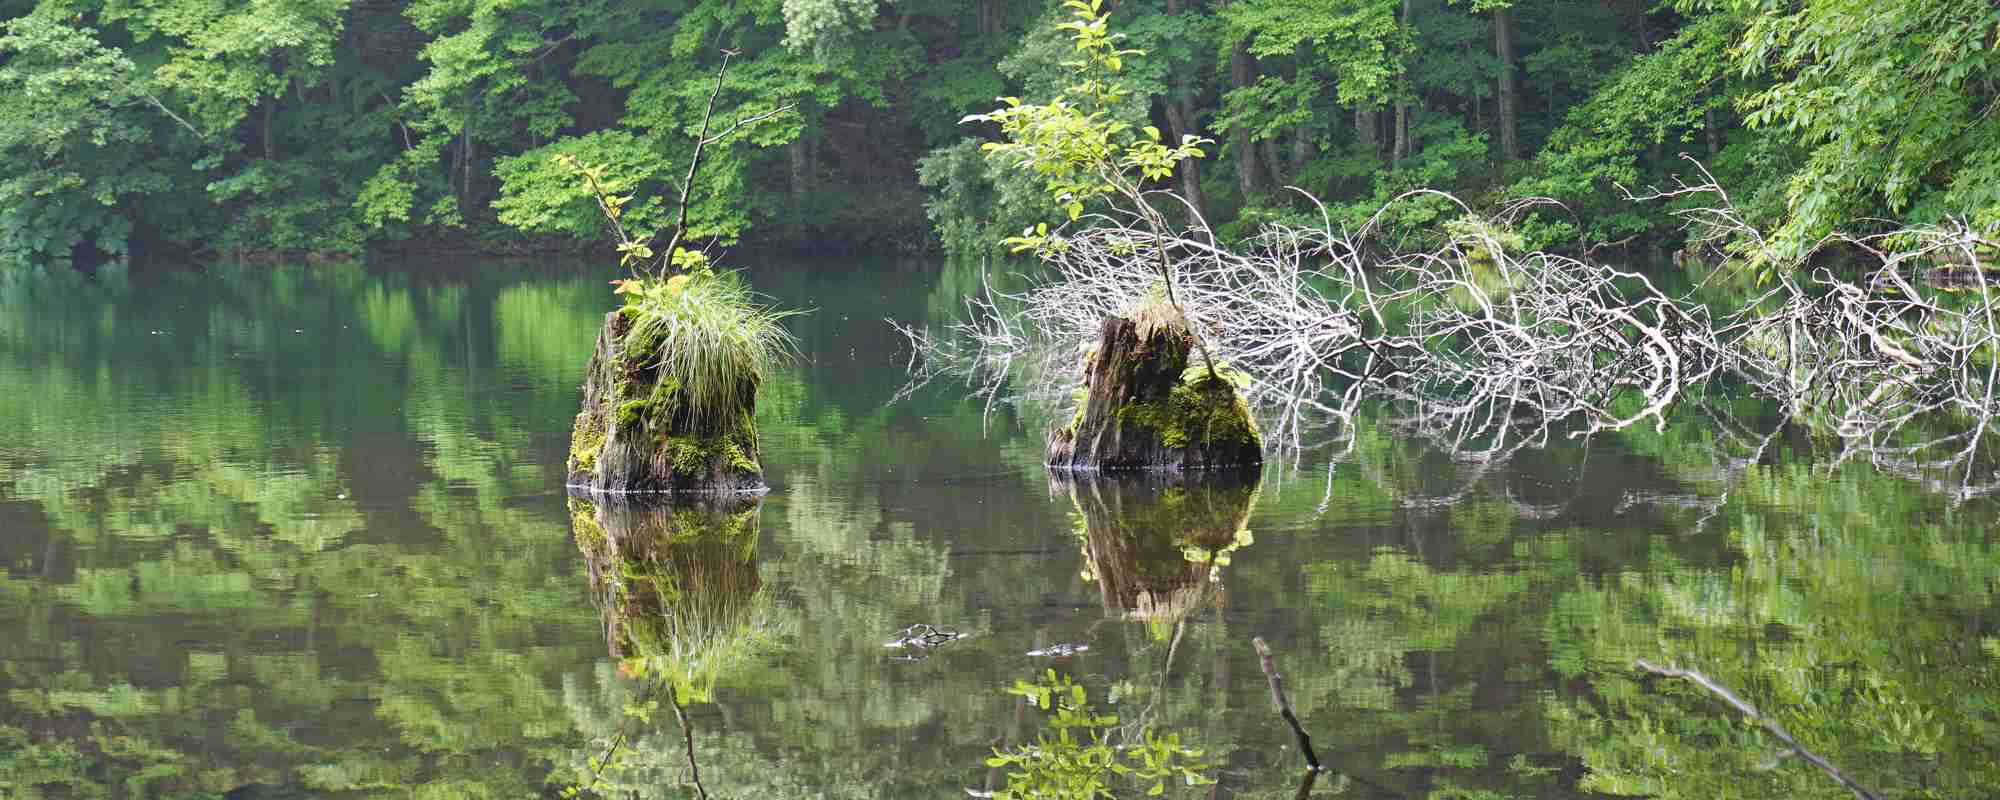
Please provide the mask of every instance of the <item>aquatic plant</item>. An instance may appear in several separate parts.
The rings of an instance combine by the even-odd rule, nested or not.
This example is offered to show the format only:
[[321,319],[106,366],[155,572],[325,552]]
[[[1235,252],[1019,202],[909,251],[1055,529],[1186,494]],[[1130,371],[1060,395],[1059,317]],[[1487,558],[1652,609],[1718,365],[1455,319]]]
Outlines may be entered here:
[[1041,734],[1032,745],[997,750],[987,760],[988,766],[1009,768],[1006,787],[991,794],[997,800],[1056,797],[1090,800],[1123,796],[1114,790],[1129,782],[1143,786],[1145,796],[1161,795],[1170,783],[1197,787],[1215,783],[1206,773],[1217,765],[1204,758],[1204,751],[1185,745],[1178,733],[1161,733],[1139,720],[1122,724],[1119,715],[1101,712],[1089,699],[1087,690],[1068,675],[1050,669],[1036,682],[1019,681],[1006,692],[1020,697],[1049,714],[1047,725],[1055,734]]

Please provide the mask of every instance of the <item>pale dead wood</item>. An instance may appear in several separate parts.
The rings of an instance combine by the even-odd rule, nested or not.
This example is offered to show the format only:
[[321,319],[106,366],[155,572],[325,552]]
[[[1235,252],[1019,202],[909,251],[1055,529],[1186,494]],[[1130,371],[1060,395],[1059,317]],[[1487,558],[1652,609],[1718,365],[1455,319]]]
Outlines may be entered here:
[[1837,781],[1861,800],[1876,800],[1876,796],[1847,776],[1824,758],[1801,745],[1789,731],[1732,691],[1697,670],[1657,665],[1640,658],[1634,662],[1638,668],[1653,674],[1689,681],[1735,709],[1784,744],[1788,753],[1796,754]]

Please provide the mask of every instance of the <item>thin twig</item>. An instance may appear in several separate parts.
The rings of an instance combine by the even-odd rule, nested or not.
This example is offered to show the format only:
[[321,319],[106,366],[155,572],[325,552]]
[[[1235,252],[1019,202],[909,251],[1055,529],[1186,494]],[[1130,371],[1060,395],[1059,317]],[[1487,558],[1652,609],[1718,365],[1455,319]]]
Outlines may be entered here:
[[724,87],[724,79],[730,60],[738,52],[725,49],[716,75],[715,84],[709,96],[679,197],[675,225],[667,246],[660,254],[662,260],[660,272],[662,277],[671,267],[673,255],[686,236],[689,207],[695,178],[707,145],[719,142],[742,126],[760,123],[789,111],[794,107],[790,104],[738,121],[713,138],[708,135],[717,100]]

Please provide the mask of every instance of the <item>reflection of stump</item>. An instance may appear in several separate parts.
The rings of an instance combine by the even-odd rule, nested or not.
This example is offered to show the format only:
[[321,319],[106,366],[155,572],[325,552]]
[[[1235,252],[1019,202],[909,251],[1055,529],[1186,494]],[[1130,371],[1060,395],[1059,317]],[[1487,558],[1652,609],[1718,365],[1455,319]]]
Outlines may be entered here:
[[1248,541],[1246,525],[1256,498],[1255,474],[1248,476],[1190,476],[1164,480],[1105,479],[1057,480],[1054,487],[1069,494],[1082,517],[1086,567],[1099,586],[1106,614],[1149,620],[1179,618],[1201,602],[1210,568],[1227,562],[1227,554]]
[[570,487],[600,492],[667,492],[689,494],[731,494],[761,491],[765,488],[757,453],[754,414],[755,380],[736,395],[746,399],[744,406],[718,420],[694,420],[681,383],[661,373],[662,356],[652,347],[625,352],[632,319],[630,308],[608,314],[587,370],[583,406],[575,421],[567,470]]
[[1105,319],[1098,344],[1086,365],[1084,392],[1074,419],[1050,432],[1047,461],[1051,468],[1071,470],[1192,469],[1261,465],[1261,438],[1231,370],[1219,366],[1216,377],[1197,359],[1189,358],[1194,341],[1182,324],[1173,321],[1141,322],[1115,316]]
[[689,505],[596,503],[573,497],[570,504],[575,539],[586,560],[591,594],[602,615],[609,654],[622,662],[641,659],[649,670],[670,672],[699,685],[712,681],[719,666],[757,632],[756,606],[761,583],[756,557],[759,500],[752,498],[730,498]]

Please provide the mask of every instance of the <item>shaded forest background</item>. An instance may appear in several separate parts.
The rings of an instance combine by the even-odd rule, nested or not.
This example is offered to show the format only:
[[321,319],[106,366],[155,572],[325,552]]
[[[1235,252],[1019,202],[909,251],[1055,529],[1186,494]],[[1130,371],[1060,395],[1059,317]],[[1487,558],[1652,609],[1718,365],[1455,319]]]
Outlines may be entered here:
[[[696,190],[692,233],[709,240],[809,249],[976,251],[1048,213],[1034,186],[978,151],[983,126],[958,123],[1006,94],[1045,99],[1057,90],[1068,48],[1053,3],[1015,0],[420,0],[406,4],[365,0],[0,0],[0,262],[54,263],[133,253],[286,257],[425,249],[510,252],[581,245],[598,237],[598,212],[556,155],[603,165],[623,189],[644,198],[674,194],[724,50],[739,51],[718,107],[718,125],[789,104],[797,109],[716,149]],[[1872,3],[1855,0],[1124,0],[1113,22],[1144,55],[1126,69],[1132,122],[1216,140],[1205,160],[1184,163],[1173,185],[1226,234],[1274,218],[1320,219],[1293,185],[1325,199],[1335,224],[1356,225],[1401,192],[1424,186],[1453,191],[1482,214],[1529,195],[1562,200],[1517,227],[1533,245],[1580,249],[1600,242],[1669,249],[1681,244],[1672,208],[1630,203],[1619,189],[1668,184],[1693,170],[1684,153],[1706,162],[1752,223],[1775,234],[1758,246],[1796,252],[1837,225],[2000,220],[2000,123],[1992,114],[1999,9],[1973,0]],[[1386,230],[1417,233],[1463,212],[1438,200],[1397,205]],[[627,221],[642,229],[663,224],[663,204],[638,200]]]

